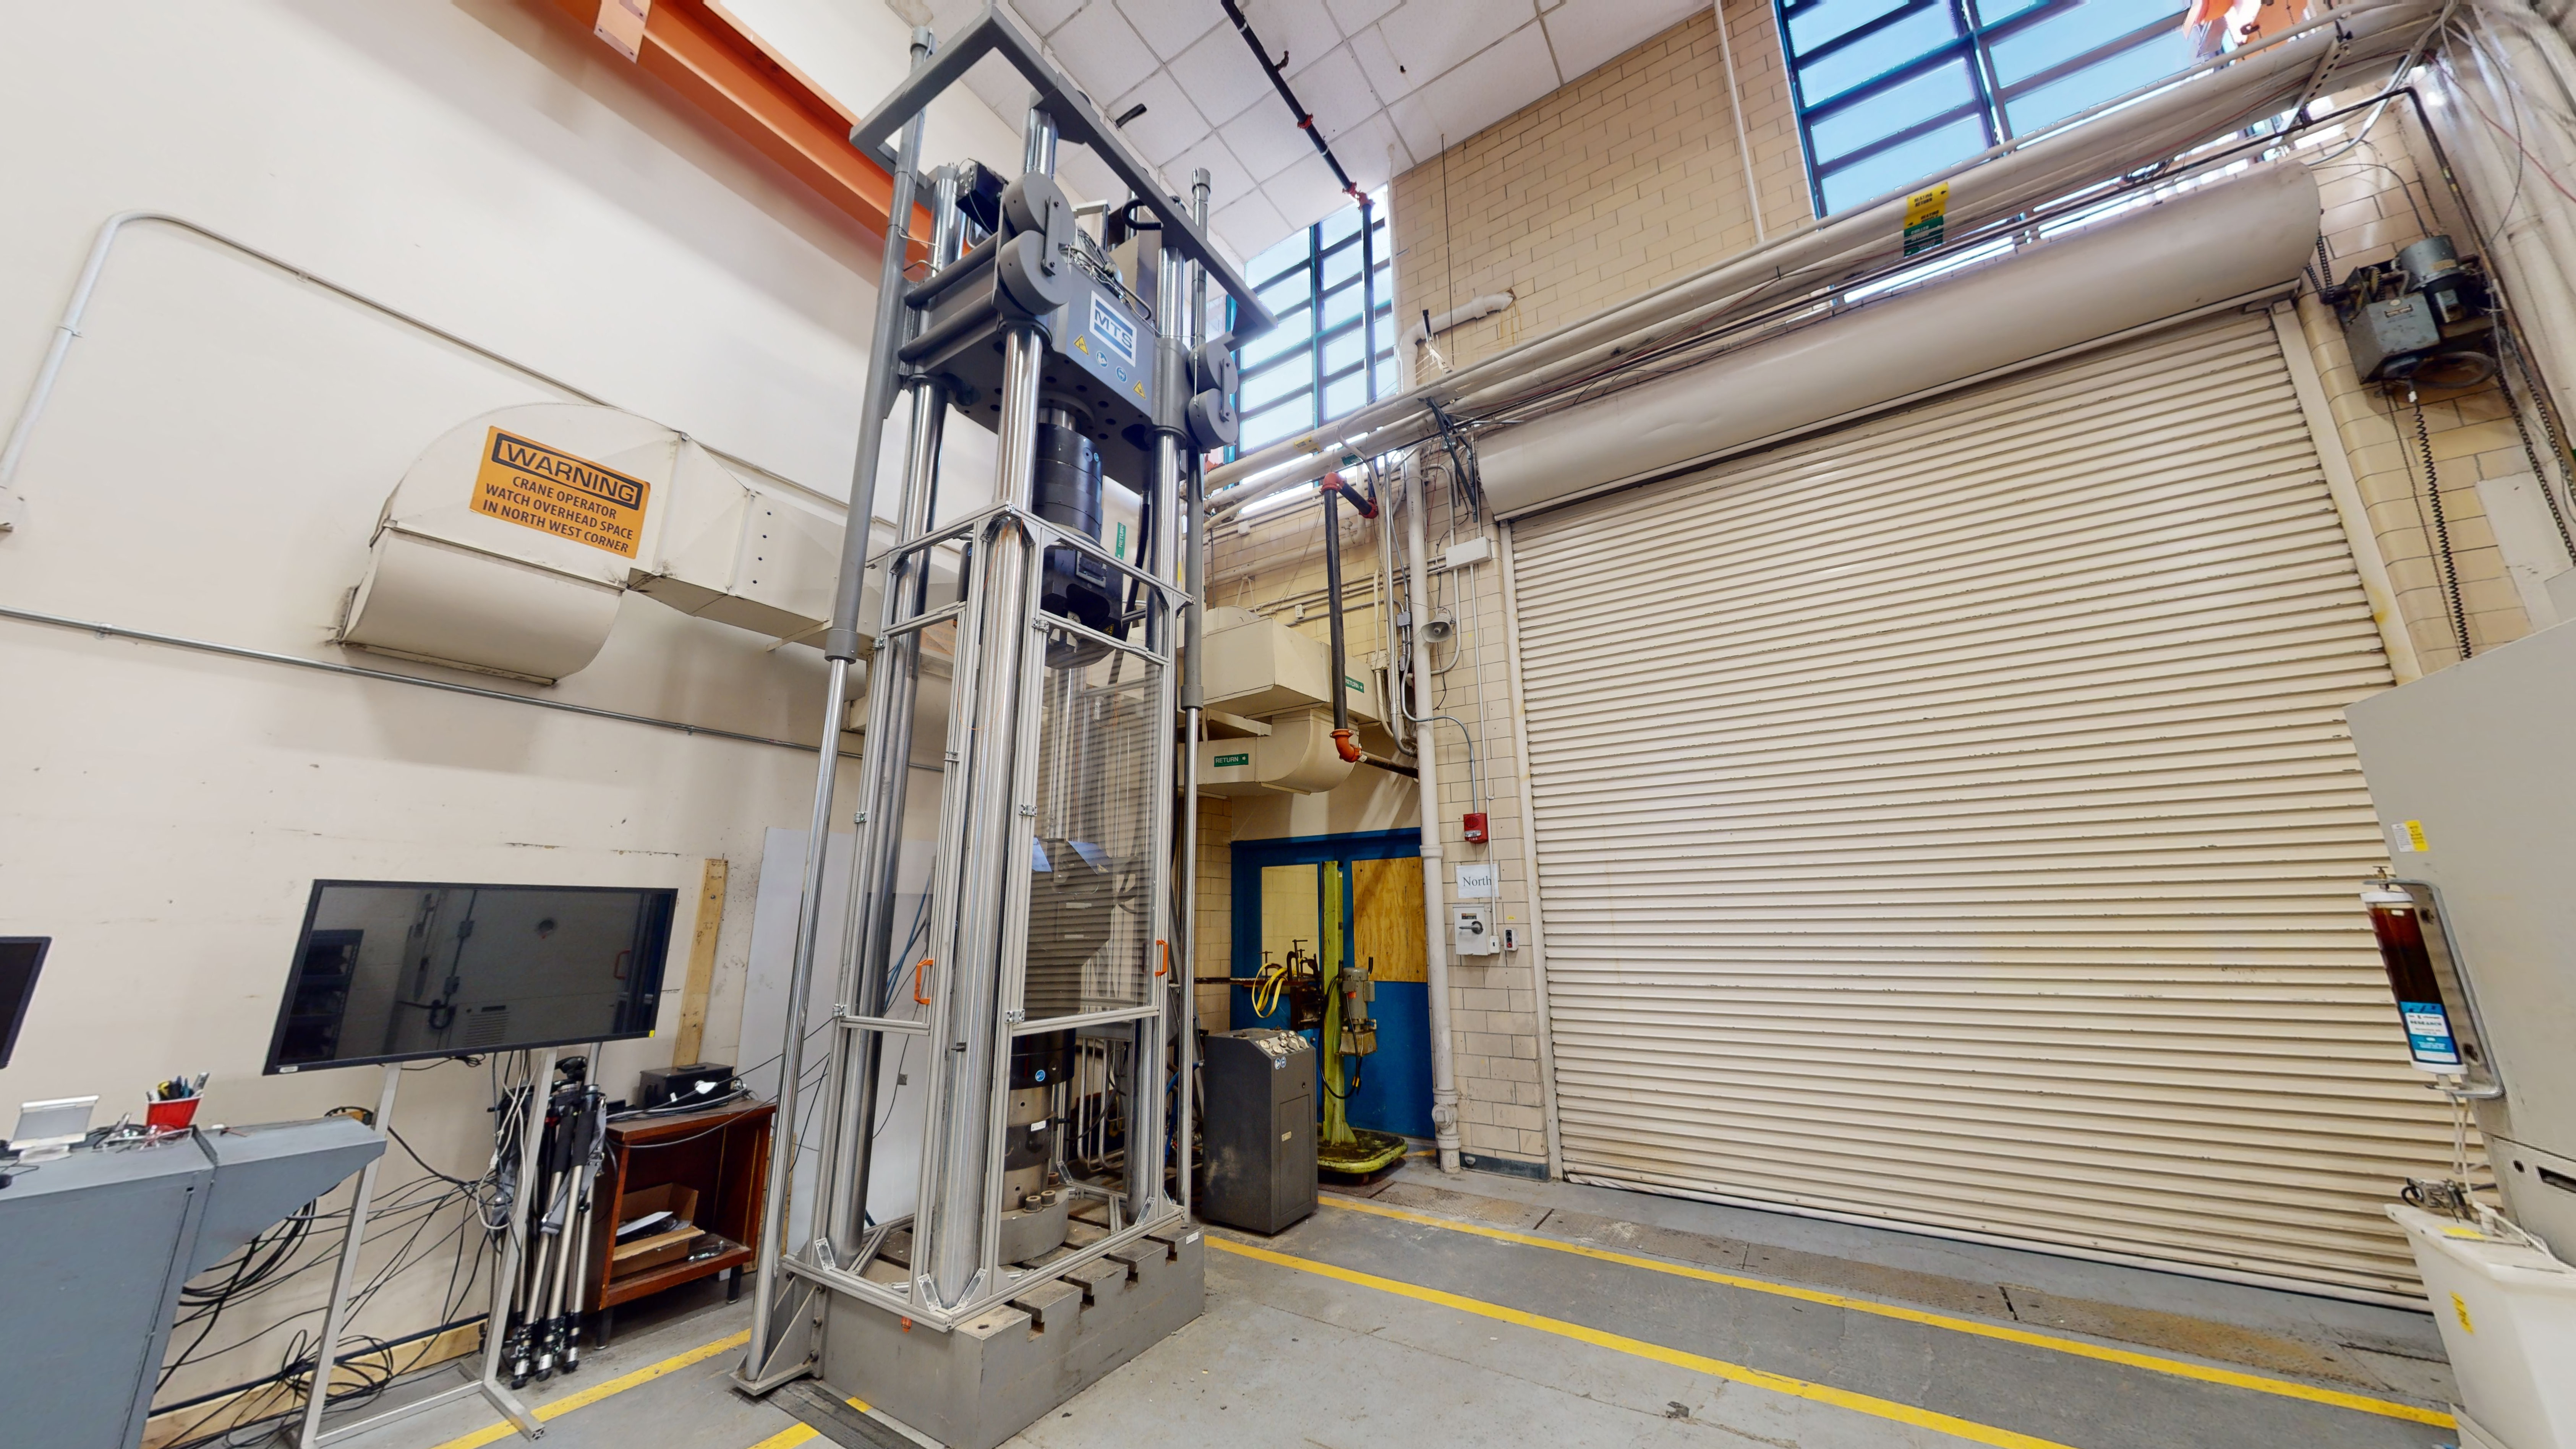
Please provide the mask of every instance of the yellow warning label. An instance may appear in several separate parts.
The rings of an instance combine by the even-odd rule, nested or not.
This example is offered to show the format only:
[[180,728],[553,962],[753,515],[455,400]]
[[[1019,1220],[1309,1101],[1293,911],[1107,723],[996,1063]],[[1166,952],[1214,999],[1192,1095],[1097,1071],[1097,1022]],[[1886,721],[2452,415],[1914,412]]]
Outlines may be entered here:
[[1946,236],[1946,208],[1950,186],[1946,181],[1908,196],[1902,230],[1903,254],[1909,256],[1941,245]]
[[495,427],[490,428],[470,504],[472,511],[632,558],[636,557],[650,484]]
[[2475,1331],[2467,1305],[2461,1295],[2455,1292],[2449,1296],[2458,1320],[2464,1331],[2473,1334]]
[[2406,820],[2399,825],[2404,850],[2415,853],[2428,852],[2430,848],[2425,830],[2420,820]]

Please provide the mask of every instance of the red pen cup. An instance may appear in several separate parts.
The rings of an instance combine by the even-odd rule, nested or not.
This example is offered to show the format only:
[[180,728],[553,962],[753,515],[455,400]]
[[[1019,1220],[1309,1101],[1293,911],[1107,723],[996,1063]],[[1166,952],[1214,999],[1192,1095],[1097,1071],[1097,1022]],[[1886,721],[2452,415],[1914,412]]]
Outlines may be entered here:
[[201,1098],[190,1097],[181,1099],[152,1101],[147,1105],[146,1126],[161,1130],[182,1130],[190,1126]]

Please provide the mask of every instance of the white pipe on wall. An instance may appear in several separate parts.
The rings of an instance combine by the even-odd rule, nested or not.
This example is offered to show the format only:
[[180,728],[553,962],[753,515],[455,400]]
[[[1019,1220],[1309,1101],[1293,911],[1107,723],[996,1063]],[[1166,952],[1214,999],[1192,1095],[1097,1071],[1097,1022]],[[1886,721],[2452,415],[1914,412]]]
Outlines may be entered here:
[[2204,185],[2127,215],[2029,246],[2010,257],[1755,344],[1694,367],[1501,432],[1478,452],[1486,497],[1496,514],[1508,516],[1664,471],[2266,287],[2296,276],[2313,248],[2321,212],[2317,185],[2303,164],[2280,161]]
[[[1432,712],[1428,700],[1401,699],[1401,716],[1411,722],[1418,767],[1421,866],[1423,871],[1427,997],[1432,1060],[1432,1112],[1439,1166],[1444,1173],[1460,1172],[1461,1145],[1451,1020],[1443,832],[1444,812],[1439,790]],[[1425,498],[1419,461],[1407,458],[1403,468],[1409,572],[1413,679],[1425,689],[1431,677],[1431,649],[1425,628],[1430,596],[1425,555]]]
[[[1554,380],[1600,367],[1760,296],[1798,295],[1883,265],[1899,254],[1905,196],[1901,194],[1828,220],[1810,221],[1771,242],[1335,421],[1325,429],[1265,446],[1209,473],[1210,513],[1226,514],[1340,466],[1344,451],[1374,454],[1407,445],[1432,433],[1425,402],[1470,412]],[[2386,0],[2349,6],[2257,46],[2222,56],[2043,131],[2004,144],[1923,181],[1949,180],[1948,223],[1957,232],[2106,180],[2140,163],[2167,157],[2292,104],[2331,68],[2338,84],[2353,85],[2368,68],[2410,53],[2435,7],[2427,0]],[[2115,108],[2119,116],[2100,125],[2080,124]]]
[[1478,296],[1462,306],[1431,316],[1427,330],[1421,319],[1417,318],[1406,330],[1402,341],[1406,350],[1428,341],[1431,336],[1509,308],[1516,299],[1513,292],[1506,290],[1498,293]]

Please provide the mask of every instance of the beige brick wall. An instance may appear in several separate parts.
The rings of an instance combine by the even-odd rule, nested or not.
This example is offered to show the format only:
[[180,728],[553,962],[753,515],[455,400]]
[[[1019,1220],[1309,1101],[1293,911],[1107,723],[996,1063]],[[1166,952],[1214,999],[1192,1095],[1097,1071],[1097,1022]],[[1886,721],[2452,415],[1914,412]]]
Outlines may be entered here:
[[[1199,835],[1197,856],[1196,957],[1191,971],[1196,978],[1225,976],[1230,968],[1232,892],[1231,861],[1232,801],[1226,797],[1206,796],[1198,800]],[[1228,989],[1224,984],[1193,986],[1199,1027],[1217,1032],[1228,1029]]]
[[[2333,310],[2311,294],[2300,299],[2300,319],[2369,517],[2371,539],[2388,571],[2403,626],[2425,673],[2455,664],[2460,658],[2424,475],[2423,446],[2405,393],[2359,380]],[[2472,648],[2482,651],[2517,639],[2535,627],[2507,567],[2507,555],[2566,567],[2564,547],[2555,536],[2498,538],[2498,528],[2517,524],[2491,518],[2479,485],[2529,477],[2532,468],[2506,402],[2491,383],[2459,393],[2427,391],[2419,397]],[[2437,173],[2420,165],[2411,117],[2400,107],[2347,152],[2338,133],[2312,144],[2324,207],[2322,226],[2335,282],[2360,265],[2384,260],[2432,226],[2474,251],[2473,233],[2459,219]]]
[[[1518,299],[1510,309],[1437,338],[1440,353],[1454,367],[1603,308],[1754,245],[1756,234],[1713,9],[1708,9],[1394,179],[1389,208],[1396,248],[1396,318],[1400,328],[1478,296],[1509,290]],[[1810,218],[1809,194],[1770,4],[1760,0],[1730,0],[1728,32],[1742,77],[1743,114],[1765,226],[1772,235]]]

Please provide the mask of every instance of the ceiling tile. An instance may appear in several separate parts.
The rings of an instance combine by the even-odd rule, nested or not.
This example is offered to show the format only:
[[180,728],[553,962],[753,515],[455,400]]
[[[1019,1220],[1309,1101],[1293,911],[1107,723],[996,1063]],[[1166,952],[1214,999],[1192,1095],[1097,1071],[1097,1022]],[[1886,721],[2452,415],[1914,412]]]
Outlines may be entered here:
[[1112,121],[1139,103],[1147,107],[1146,113],[1123,127],[1121,133],[1150,163],[1159,166],[1209,133],[1210,127],[1167,70],[1157,70],[1137,87],[1101,109]]
[[1274,95],[1217,129],[1229,148],[1258,181],[1264,181],[1304,156],[1315,155],[1313,142],[1292,120],[1284,103]]
[[1238,116],[1257,101],[1275,101],[1275,92],[1259,64],[1229,25],[1212,31],[1194,43],[1169,66],[1180,85],[1206,118],[1218,126]]
[[1354,34],[1348,44],[1377,96],[1389,102],[1415,91],[1431,77],[1428,73],[1413,71],[1396,60],[1385,39],[1374,26]]
[[1155,57],[1110,0],[1095,0],[1049,35],[1049,45],[1072,78],[1097,101],[1131,90],[1156,68]]
[[1310,225],[1353,204],[1321,156],[1311,153],[1262,185],[1262,192],[1277,208],[1288,230]]
[[1211,134],[1173,158],[1163,168],[1167,182],[1185,191],[1195,169],[1204,168],[1210,172],[1212,214],[1253,191],[1256,186],[1248,171],[1216,135]]
[[1395,60],[1423,85],[1536,19],[1535,0],[1407,0],[1376,23]]
[[1079,199],[1115,204],[1126,199],[1129,190],[1107,164],[1086,147],[1067,145],[1059,149],[1057,176],[1067,190]]
[[1348,47],[1337,47],[1294,79],[1293,86],[1299,99],[1313,115],[1322,134],[1330,142],[1382,107]]
[[1210,29],[1222,25],[1230,30],[1220,7],[1205,0],[1115,0],[1118,6],[1157,56],[1166,60],[1176,57]]
[[984,10],[983,0],[938,0],[930,8],[930,24],[934,31],[943,41],[955,34]]
[[1393,102],[1384,113],[1411,155],[1425,162],[1435,157],[1444,149],[1444,132],[1440,117],[1421,95],[1416,94]]
[[1213,214],[1210,227],[1243,257],[1253,257],[1295,229],[1281,217],[1275,206],[1262,193],[1254,192]]
[[1373,191],[1416,163],[1413,155],[1386,112],[1379,111],[1333,140],[1333,150],[1356,183]]
[[1032,29],[1042,36],[1056,29],[1083,7],[1085,0],[1010,0],[1009,7]]
[[1396,7],[1400,0],[1324,0],[1324,4],[1345,35],[1352,35]]
[[[1021,123],[1034,92],[1016,70],[997,55],[987,55],[970,68],[965,78],[968,88],[1010,127],[1017,128]],[[1017,174],[1021,159],[1016,150],[1011,154],[975,158],[1003,170],[1005,174]]]
[[1549,11],[1543,21],[1560,74],[1569,82],[1708,7],[1703,0],[1561,0],[1558,7]]
[[1419,95],[1452,145],[1556,88],[1555,68],[1539,26],[1532,23],[1424,86]]
[[1240,6],[1259,40],[1274,60],[1285,54],[1284,69],[1291,77],[1342,42],[1342,32],[1318,0],[1240,0]]

